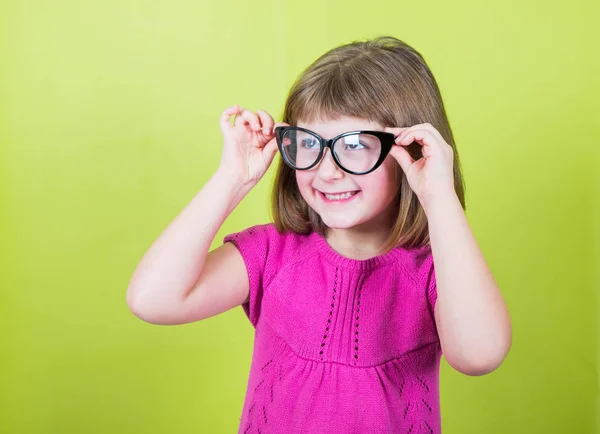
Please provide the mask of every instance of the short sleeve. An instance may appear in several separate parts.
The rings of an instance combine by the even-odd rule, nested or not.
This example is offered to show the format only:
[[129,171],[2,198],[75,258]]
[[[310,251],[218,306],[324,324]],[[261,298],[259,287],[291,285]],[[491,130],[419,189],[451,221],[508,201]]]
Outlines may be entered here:
[[432,260],[432,264],[428,276],[427,291],[429,303],[433,313],[437,299],[437,289],[436,282],[435,267]]
[[234,244],[240,252],[246,265],[249,282],[249,301],[241,305],[244,311],[253,326],[256,327],[260,317],[261,305],[264,291],[265,273],[266,265],[269,252],[269,234],[270,230],[268,225],[256,225],[239,232],[230,234],[224,237],[223,243],[230,242]]
[[435,269],[435,265],[433,260],[433,256],[431,250],[429,250],[423,264],[423,270],[422,279],[425,285],[427,296],[428,301],[429,305],[432,315],[434,314],[434,310],[437,299],[437,291]]

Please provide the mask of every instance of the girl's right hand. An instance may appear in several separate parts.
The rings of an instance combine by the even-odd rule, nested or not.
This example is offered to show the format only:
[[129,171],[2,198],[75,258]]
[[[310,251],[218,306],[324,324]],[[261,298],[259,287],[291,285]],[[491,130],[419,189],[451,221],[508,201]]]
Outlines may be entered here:
[[[256,184],[266,172],[278,150],[274,132],[274,126],[289,125],[285,123],[275,124],[273,118],[263,110],[259,110],[255,113],[236,105],[224,110],[219,121],[224,137],[224,145],[221,160],[220,169],[231,175],[244,184]],[[230,123],[230,118],[235,115],[234,126]]]

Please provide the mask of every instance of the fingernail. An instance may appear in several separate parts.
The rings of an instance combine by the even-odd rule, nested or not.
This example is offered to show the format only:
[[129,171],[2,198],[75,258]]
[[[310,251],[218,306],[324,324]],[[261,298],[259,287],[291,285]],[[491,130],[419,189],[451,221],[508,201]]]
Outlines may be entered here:
[[269,128],[265,128],[264,131],[265,134],[268,135],[270,134],[270,130]]

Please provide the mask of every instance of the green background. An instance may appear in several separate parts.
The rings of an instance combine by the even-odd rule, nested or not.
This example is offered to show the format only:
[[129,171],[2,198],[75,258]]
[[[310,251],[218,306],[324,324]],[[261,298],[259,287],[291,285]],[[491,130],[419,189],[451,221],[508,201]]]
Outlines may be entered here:
[[[219,164],[222,140],[218,119],[223,109],[237,103],[252,110],[265,109],[279,120],[287,91],[301,70],[329,48],[352,41],[387,34],[403,39],[422,53],[439,82],[463,164],[470,224],[510,307],[514,328],[513,349],[500,369],[485,377],[465,377],[443,364],[440,384],[444,433],[600,433],[598,370],[600,353],[598,341],[600,217],[597,210],[600,187],[598,150],[599,124],[598,7],[592,1],[508,2],[444,1],[410,2],[279,1],[219,2],[181,0],[57,1],[5,0],[0,3],[0,106],[1,278],[0,433],[231,433],[237,430],[251,358],[253,330],[240,307],[201,322],[175,327],[154,326],[132,316],[124,297],[132,272],[150,244],[211,176]],[[219,246],[224,234],[267,221],[273,168],[227,220],[212,246]]]

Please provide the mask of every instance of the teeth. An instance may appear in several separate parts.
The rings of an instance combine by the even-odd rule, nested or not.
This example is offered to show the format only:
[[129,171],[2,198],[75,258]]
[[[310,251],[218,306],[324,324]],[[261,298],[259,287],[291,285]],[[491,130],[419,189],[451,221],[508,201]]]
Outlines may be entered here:
[[325,197],[329,200],[341,200],[346,199],[354,195],[357,192],[345,192],[347,193],[339,194],[335,194],[333,195],[329,194],[325,194]]

